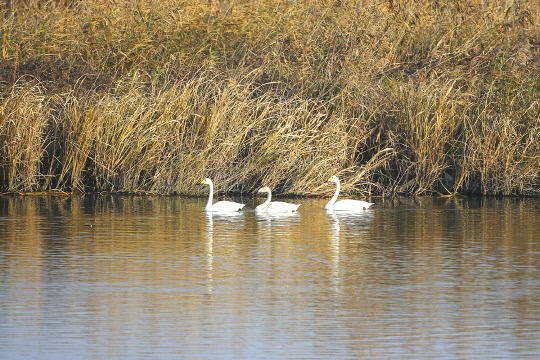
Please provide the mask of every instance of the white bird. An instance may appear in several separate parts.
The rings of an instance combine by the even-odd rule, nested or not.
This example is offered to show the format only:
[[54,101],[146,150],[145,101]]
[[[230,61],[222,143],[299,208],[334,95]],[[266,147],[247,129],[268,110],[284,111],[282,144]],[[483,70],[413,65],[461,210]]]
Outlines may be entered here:
[[275,202],[271,202],[271,189],[265,186],[258,191],[258,193],[268,193],[267,198],[265,202],[259,205],[255,208],[255,212],[276,213],[283,213],[296,212],[300,205],[283,202],[279,201]]
[[213,192],[214,190],[213,183],[208,177],[201,182],[201,184],[206,184],[210,186],[210,189],[208,201],[204,211],[209,212],[220,212],[222,213],[239,211],[246,205],[235,202],[229,201],[220,201],[212,204],[213,198]]
[[348,199],[344,200],[336,201],[339,195],[340,189],[340,182],[337,176],[333,176],[327,181],[336,183],[337,187],[335,192],[333,196],[330,200],[325,207],[325,210],[346,211],[353,212],[359,212],[369,208],[373,203],[358,200]]

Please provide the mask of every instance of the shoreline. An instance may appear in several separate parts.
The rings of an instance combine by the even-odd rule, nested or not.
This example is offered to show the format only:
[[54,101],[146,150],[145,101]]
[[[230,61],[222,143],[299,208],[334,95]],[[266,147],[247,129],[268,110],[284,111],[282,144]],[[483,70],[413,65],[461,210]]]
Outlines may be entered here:
[[41,192],[45,191],[182,194],[199,194],[198,180],[210,176],[224,193],[252,193],[263,183],[280,193],[325,195],[332,190],[322,185],[329,176],[338,175],[343,182],[342,193],[350,195],[387,195],[472,194],[496,196],[540,196],[540,9],[519,2],[509,7],[506,1],[451,3],[406,1],[397,5],[391,1],[281,2],[250,3],[194,1],[182,4],[167,0],[142,4],[133,0],[121,0],[113,5],[94,0],[84,0],[69,4],[46,2],[35,6],[10,1],[0,12],[4,17],[0,47],[0,192]]

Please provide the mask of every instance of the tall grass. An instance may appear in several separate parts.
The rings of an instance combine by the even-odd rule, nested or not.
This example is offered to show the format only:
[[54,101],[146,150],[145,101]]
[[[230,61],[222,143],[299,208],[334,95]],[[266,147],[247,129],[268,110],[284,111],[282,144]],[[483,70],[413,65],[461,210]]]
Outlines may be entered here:
[[501,1],[442,2],[344,1],[194,1],[170,0],[155,2],[124,0],[111,3],[91,0],[71,1],[20,1],[0,2],[0,191],[134,192],[197,194],[204,189],[197,185],[202,177],[212,177],[222,192],[252,192],[262,183],[288,194],[324,194],[332,190],[323,183],[332,173],[342,177],[345,193],[408,193],[540,195],[540,51],[539,10],[530,3]]

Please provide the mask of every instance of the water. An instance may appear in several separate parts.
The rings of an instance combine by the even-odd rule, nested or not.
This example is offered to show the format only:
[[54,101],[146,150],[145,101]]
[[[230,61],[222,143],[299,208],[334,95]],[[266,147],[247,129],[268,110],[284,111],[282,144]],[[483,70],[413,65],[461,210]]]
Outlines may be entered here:
[[[324,200],[294,199],[288,201],[302,203],[301,212],[292,216],[264,217],[248,212],[233,216],[208,216],[201,211],[206,200],[174,197],[0,197],[0,353],[2,359],[352,359],[464,359],[535,359],[540,353],[540,202],[536,199],[372,199],[377,205],[357,217],[324,213]],[[247,199],[249,209],[254,207],[258,199]]]

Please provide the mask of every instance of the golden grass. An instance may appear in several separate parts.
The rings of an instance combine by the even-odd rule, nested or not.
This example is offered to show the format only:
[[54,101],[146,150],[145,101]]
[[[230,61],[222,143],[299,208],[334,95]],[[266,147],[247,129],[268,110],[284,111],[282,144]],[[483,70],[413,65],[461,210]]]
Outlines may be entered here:
[[499,1],[458,1],[451,3],[411,1],[234,1],[168,0],[156,2],[124,1],[0,1],[0,171],[0,191],[87,191],[199,194],[205,190],[198,185],[202,177],[213,177],[220,192],[252,192],[264,183],[282,193],[319,195],[332,191],[324,182],[333,173],[342,177],[345,193],[466,194],[540,195],[540,105],[540,54],[539,9],[530,3]]

